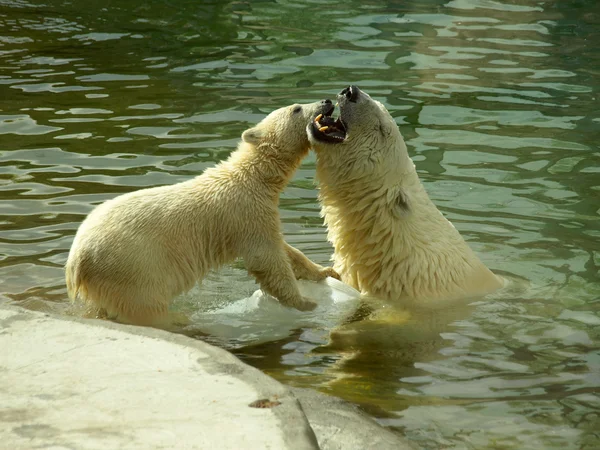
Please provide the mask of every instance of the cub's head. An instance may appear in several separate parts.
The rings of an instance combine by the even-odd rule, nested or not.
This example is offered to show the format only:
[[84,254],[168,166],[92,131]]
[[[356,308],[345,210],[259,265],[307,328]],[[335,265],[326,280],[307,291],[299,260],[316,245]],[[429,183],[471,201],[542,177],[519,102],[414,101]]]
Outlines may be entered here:
[[336,120],[333,116],[334,107],[314,116],[307,128],[309,139],[316,152],[318,161],[317,168],[319,177],[322,181],[328,179],[332,182],[368,177],[385,177],[392,172],[399,174],[413,167],[408,155],[403,139],[393,118],[383,105],[355,86],[349,86],[338,93],[339,116]]
[[242,134],[242,140],[246,143],[255,146],[259,151],[287,158],[300,158],[305,156],[309,149],[310,145],[306,131],[307,124],[320,114],[334,110],[331,100],[322,100],[324,101],[308,104],[296,104],[275,110],[254,127],[247,130]]

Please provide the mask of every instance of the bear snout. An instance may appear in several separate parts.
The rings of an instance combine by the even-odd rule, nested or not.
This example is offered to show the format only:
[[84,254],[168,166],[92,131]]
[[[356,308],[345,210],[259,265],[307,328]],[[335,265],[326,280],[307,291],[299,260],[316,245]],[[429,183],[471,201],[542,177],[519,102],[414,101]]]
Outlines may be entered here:
[[320,102],[320,111],[318,112],[324,116],[330,116],[334,113],[335,107],[330,99],[325,99]]
[[361,92],[359,88],[355,85],[351,85],[342,90],[338,95],[340,97],[344,97],[349,101],[353,103],[356,103],[358,99]]

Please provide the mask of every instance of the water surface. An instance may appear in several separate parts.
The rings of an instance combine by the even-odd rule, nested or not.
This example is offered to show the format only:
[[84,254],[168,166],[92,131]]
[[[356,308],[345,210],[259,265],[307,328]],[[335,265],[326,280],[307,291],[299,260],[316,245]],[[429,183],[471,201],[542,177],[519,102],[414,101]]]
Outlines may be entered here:
[[[102,201],[135,189],[184,181],[228,156],[242,132],[277,107],[331,97],[348,83],[356,84],[386,105],[398,123],[429,195],[491,269],[519,282],[503,292],[468,307],[364,321],[359,312],[344,327],[354,333],[344,335],[305,321],[286,338],[252,346],[252,340],[224,342],[240,357],[286,383],[314,388],[359,404],[384,425],[399,431],[423,448],[600,448],[600,402],[599,165],[600,9],[597,0],[439,0],[315,2],[311,0],[226,2],[167,0],[95,2],[0,0],[0,294],[4,301],[39,310],[73,314],[66,297],[63,267],[75,230],[88,212]],[[314,156],[310,154],[281,198],[281,211],[286,239],[318,263],[327,264],[332,253],[319,213],[314,176]],[[231,303],[257,289],[238,263],[210,276],[198,289],[175,304],[193,322],[199,311]]]

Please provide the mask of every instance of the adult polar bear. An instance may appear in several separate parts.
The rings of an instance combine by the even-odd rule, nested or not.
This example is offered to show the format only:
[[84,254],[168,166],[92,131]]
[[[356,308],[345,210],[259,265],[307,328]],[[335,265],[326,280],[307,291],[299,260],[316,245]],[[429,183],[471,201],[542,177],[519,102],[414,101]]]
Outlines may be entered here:
[[145,325],[158,324],[165,319],[168,307],[173,297],[189,289],[211,269],[215,269],[239,256],[243,258],[247,269],[259,282],[263,290],[275,297],[283,304],[301,310],[311,310],[317,305],[301,296],[294,277],[316,280],[338,275],[330,268],[324,268],[312,262],[298,250],[285,243],[282,236],[278,208],[279,195],[309,150],[306,126],[318,114],[332,108],[328,100],[306,105],[294,105],[274,111],[255,127],[245,131],[238,149],[225,161],[194,179],[173,185],[140,190],[117,197],[102,204],[92,211],[78,229],[66,265],[66,280],[69,296],[73,299],[79,297],[97,308],[106,310],[108,316],[123,322]]
[[334,268],[342,276],[342,280],[364,293],[381,299],[397,301],[405,305],[415,302],[421,304],[438,300],[482,295],[495,291],[503,285],[502,280],[491,272],[472,251],[451,223],[445,218],[431,201],[419,179],[402,137],[395,122],[384,106],[356,87],[351,85],[338,95],[340,117],[336,120],[332,119],[333,107],[314,120],[307,130],[317,156],[317,177],[319,181],[322,210],[328,229],[328,236],[334,247]]

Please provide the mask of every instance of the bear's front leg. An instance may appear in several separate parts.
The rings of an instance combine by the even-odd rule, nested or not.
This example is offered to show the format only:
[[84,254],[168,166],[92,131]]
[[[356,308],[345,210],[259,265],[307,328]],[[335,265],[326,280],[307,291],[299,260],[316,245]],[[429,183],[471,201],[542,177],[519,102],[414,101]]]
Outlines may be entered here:
[[295,308],[301,311],[309,311],[314,309],[317,305],[313,302],[303,297],[299,291],[291,264],[282,241],[281,243],[270,245],[265,245],[260,248],[254,248],[251,253],[244,256],[246,267],[249,273],[254,276],[260,285],[262,290],[278,299],[280,303],[286,306]]
[[299,279],[306,279],[312,281],[320,281],[329,276],[341,280],[340,275],[331,267],[324,267],[313,262],[299,250],[284,242],[285,249],[291,264],[292,269],[296,278]]

